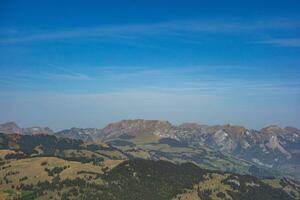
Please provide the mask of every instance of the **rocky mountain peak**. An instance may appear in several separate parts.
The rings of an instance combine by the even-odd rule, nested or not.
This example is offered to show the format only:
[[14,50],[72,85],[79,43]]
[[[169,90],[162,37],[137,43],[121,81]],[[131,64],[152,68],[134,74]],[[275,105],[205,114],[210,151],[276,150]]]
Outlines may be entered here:
[[296,128],[292,127],[286,127],[283,129],[289,133],[295,134],[300,136],[300,130]]
[[27,135],[44,134],[54,134],[54,133],[50,128],[46,127],[40,127],[36,126],[27,128],[21,128],[14,122],[9,122],[1,124],[0,125],[0,132],[8,134],[22,134]]
[[223,125],[222,128],[224,131],[230,134],[235,137],[239,137],[243,135],[247,130],[246,128],[241,126],[235,125],[225,124],[227,125]]
[[201,125],[197,123],[184,123],[180,125],[179,124],[178,128],[188,130],[201,130],[201,129],[209,126],[205,125]]
[[21,132],[21,128],[14,122],[8,122],[6,123],[0,124],[0,132],[11,134],[15,133],[20,134]]
[[105,136],[105,138],[115,136],[113,137],[118,136],[123,134],[127,134],[135,136],[137,135],[150,134],[161,133],[165,133],[167,132],[173,127],[171,123],[167,121],[153,120],[134,119],[136,120],[124,120],[107,125],[103,130],[102,128],[102,132]]
[[287,135],[296,134],[300,135],[300,130],[296,128],[292,127],[290,127],[282,128],[276,125],[272,125],[261,129],[261,132],[265,134],[272,135]]
[[269,126],[262,128],[261,131],[264,132],[278,131],[279,129],[281,132],[282,128],[277,125],[269,125]]

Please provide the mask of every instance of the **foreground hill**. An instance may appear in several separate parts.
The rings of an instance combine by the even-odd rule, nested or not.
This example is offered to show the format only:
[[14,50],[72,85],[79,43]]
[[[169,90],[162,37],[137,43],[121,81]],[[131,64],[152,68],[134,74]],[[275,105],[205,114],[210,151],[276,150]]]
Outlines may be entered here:
[[286,200],[299,199],[300,191],[299,184],[289,179],[274,179],[260,180],[252,176],[225,172],[207,170],[190,163],[176,164],[165,161],[158,161],[138,159],[124,160],[112,160],[108,159],[97,162],[77,161],[73,161],[72,157],[67,160],[60,157],[37,156],[20,158],[16,159],[9,156],[16,152],[12,150],[0,150],[0,157],[1,161],[0,172],[0,199],[76,199],[128,200],[137,199],[151,200],[192,199],[198,199],[202,200],[213,199],[221,199],[244,200],[252,199],[261,200]]
[[71,139],[67,138],[59,138],[53,135],[46,135],[42,134],[38,135],[30,135],[10,134],[6,134],[0,133],[0,149],[4,149],[13,151],[13,153],[5,155],[7,159],[20,159],[41,156],[53,156],[62,158],[66,160],[70,160],[82,162],[84,163],[89,162],[97,163],[104,160],[119,159],[127,159],[128,157],[125,153],[118,149],[104,143],[85,143],[80,140]]

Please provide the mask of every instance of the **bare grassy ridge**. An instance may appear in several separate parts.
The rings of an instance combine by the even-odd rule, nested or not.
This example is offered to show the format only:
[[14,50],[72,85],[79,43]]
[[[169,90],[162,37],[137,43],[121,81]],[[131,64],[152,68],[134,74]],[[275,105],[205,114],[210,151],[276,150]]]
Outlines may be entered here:
[[[11,198],[20,197],[23,191],[19,189],[22,185],[36,185],[40,182],[44,182],[47,181],[52,182],[54,177],[58,175],[62,181],[68,179],[72,180],[78,178],[80,178],[89,182],[93,182],[97,184],[101,184],[103,183],[101,179],[94,180],[96,174],[103,174],[103,171],[111,169],[122,162],[124,160],[106,160],[101,163],[101,165],[95,165],[92,163],[82,163],[74,161],[68,161],[60,158],[54,157],[35,157],[33,158],[29,158],[17,160],[11,160],[7,161],[4,165],[0,167],[0,180],[1,186],[0,199],[6,199],[10,196]],[[8,153],[6,150],[0,150],[0,155],[4,155]],[[59,169],[57,173],[47,173],[56,170],[54,169]]]

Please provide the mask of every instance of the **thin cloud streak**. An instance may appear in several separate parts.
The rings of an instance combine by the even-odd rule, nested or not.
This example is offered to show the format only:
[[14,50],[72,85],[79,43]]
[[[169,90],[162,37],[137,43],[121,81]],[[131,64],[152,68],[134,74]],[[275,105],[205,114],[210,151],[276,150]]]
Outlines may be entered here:
[[55,65],[49,64],[49,68],[50,66],[52,70],[56,72],[44,72],[45,74],[43,77],[47,78],[45,79],[57,80],[74,81],[82,81],[93,80],[93,78],[89,75],[82,73],[76,72],[73,70],[69,70],[65,67],[58,67]]
[[[179,93],[218,94],[226,96],[232,94],[243,94],[262,95],[267,94],[278,95],[289,94],[294,95],[300,94],[300,83],[298,79],[282,79],[278,80],[276,76],[272,78],[269,74],[258,79],[256,75],[250,76],[247,67],[243,68],[249,76],[244,78],[239,74],[231,74],[219,76],[215,74],[215,70],[209,71],[209,67],[217,68],[221,68],[225,66],[218,67],[214,66],[194,68],[185,68],[183,67],[175,69],[148,69],[129,69],[121,71],[117,71],[112,68],[110,69],[106,68],[102,71],[101,69],[88,73],[82,70],[78,71],[71,71],[66,67],[58,67],[50,65],[52,70],[35,73],[23,73],[5,78],[4,75],[1,79],[10,83],[0,81],[0,86],[11,85],[16,88],[22,88],[26,85],[42,91],[53,91],[52,84],[58,81],[61,87],[67,87],[64,89],[76,89],[80,93],[87,90],[92,91],[105,92],[107,89],[115,91],[125,91],[129,90],[162,92],[167,93]],[[79,85],[86,80],[84,89]],[[72,80],[75,84],[68,85]]]
[[289,47],[300,47],[300,38],[285,38],[281,39],[271,39],[259,42],[265,44],[269,44],[278,46]]
[[208,33],[224,34],[247,33],[256,34],[257,31],[280,30],[291,30],[300,27],[300,23],[295,20],[278,20],[262,21],[243,23],[233,21],[215,20],[198,21],[194,20],[185,20],[181,21],[173,21],[157,23],[143,24],[116,25],[97,27],[90,27],[78,28],[63,30],[38,30],[35,32],[31,32],[21,31],[20,35],[16,34],[17,30],[14,31],[14,34],[5,34],[9,37],[3,37],[0,41],[1,44],[13,44],[23,42],[44,41],[53,40],[94,37],[97,38],[118,38],[122,40],[134,40],[144,36],[162,36],[185,37],[190,35],[193,33],[199,33],[203,32]]
[[76,80],[80,81],[80,80],[84,81],[85,80],[91,80],[93,79],[89,76],[84,74],[78,73],[73,73],[71,74],[46,74],[46,78],[48,79],[57,80],[68,80],[72,81]]

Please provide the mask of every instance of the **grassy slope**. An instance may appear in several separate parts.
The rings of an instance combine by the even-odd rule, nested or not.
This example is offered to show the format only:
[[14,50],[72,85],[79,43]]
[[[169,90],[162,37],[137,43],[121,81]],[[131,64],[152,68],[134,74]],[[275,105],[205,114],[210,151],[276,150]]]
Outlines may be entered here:
[[[12,197],[20,196],[22,192],[14,190],[15,189],[22,184],[30,185],[31,184],[35,185],[39,182],[47,181],[51,182],[54,176],[49,176],[47,171],[45,169],[47,168],[51,170],[56,167],[66,167],[59,175],[61,180],[70,179],[74,179],[78,177],[90,181],[89,177],[92,173],[96,173],[103,174],[103,170],[110,169],[124,161],[122,160],[106,160],[101,163],[101,165],[94,165],[91,163],[83,163],[72,161],[68,161],[60,158],[54,157],[36,157],[32,158],[29,158],[17,160],[10,160],[0,167],[0,178],[1,186],[0,199],[6,199],[9,195]],[[6,150],[0,150],[1,157],[8,153]],[[98,184],[102,184],[101,179],[94,181]],[[83,171],[88,173],[78,173]],[[6,180],[8,181],[6,184]]]
[[[76,180],[78,177],[86,182],[96,184],[89,186],[83,186],[69,185],[59,186],[58,182],[53,190],[47,187],[38,195],[37,199],[62,199],[62,195],[68,195],[68,199],[78,199],[79,197],[72,193],[81,191],[84,196],[80,196],[80,198],[86,198],[93,195],[95,200],[100,195],[104,199],[150,199],[182,199],[203,199],[207,191],[210,191],[209,196],[212,199],[218,199],[218,193],[224,193],[228,199],[238,199],[242,189],[233,187],[230,183],[238,182],[241,186],[243,182],[247,186],[247,190],[252,191],[251,187],[253,187],[255,192],[267,195],[263,193],[276,193],[273,199],[291,199],[286,194],[282,194],[273,188],[283,188],[280,184],[273,187],[269,187],[262,182],[252,177],[243,176],[204,170],[199,168],[195,165],[189,164],[179,165],[175,165],[169,162],[140,160],[125,161],[119,160],[105,160],[99,165],[95,165],[91,163],[84,163],[69,161],[54,157],[36,157],[17,160],[12,160],[6,161],[6,164],[1,166],[0,175],[2,183],[0,188],[0,199],[12,199],[30,194],[30,191],[15,189],[21,184],[36,184],[40,182],[48,181],[53,183],[55,177],[60,176],[60,182],[67,180]],[[45,168],[52,169],[67,166],[60,173],[50,176],[45,170]],[[6,184],[4,181],[4,176],[10,182]],[[285,188],[291,188],[291,184],[287,184]],[[28,177],[26,180],[20,181],[23,177]],[[4,151],[0,151],[0,155],[4,155]],[[3,166],[11,166],[6,168],[2,169]],[[247,196],[241,199],[248,199],[249,196]],[[273,182],[268,185],[276,184]],[[232,191],[233,193],[227,192]]]

